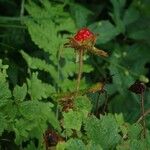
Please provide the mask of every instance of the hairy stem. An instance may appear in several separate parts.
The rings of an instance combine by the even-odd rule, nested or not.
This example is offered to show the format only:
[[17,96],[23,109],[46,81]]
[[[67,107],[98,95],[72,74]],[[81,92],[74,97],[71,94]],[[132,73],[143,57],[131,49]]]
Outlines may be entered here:
[[78,91],[80,86],[81,77],[82,75],[83,61],[83,50],[80,50],[79,53],[79,67],[77,80],[77,84],[76,91]]
[[144,106],[144,93],[142,91],[141,96],[141,115],[143,119],[142,118],[143,131],[143,135],[145,139],[146,136],[146,125],[144,113],[145,113]]

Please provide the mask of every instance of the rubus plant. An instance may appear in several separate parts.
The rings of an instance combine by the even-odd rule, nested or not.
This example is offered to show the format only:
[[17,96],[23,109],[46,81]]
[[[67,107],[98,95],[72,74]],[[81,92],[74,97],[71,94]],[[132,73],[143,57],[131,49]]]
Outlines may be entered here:
[[70,47],[75,49],[75,50],[79,56],[79,68],[77,80],[77,90],[78,92],[79,88],[82,72],[83,62],[83,54],[87,51],[93,54],[100,56],[107,57],[108,55],[105,51],[101,50],[98,49],[94,47],[95,43],[96,43],[96,39],[97,35],[96,35],[91,31],[87,28],[83,28],[79,30],[74,36],[69,38],[69,42],[65,44],[66,47]]
[[[20,14],[20,17],[0,17],[0,29],[1,33],[0,40],[0,122],[0,149],[25,150],[47,150],[51,149],[62,150],[103,150],[149,150],[150,144],[150,113],[149,92],[148,88],[142,90],[146,99],[145,104],[145,111],[139,112],[139,100],[137,96],[128,91],[128,87],[137,79],[142,83],[149,85],[147,77],[149,73],[147,68],[150,56],[148,52],[149,46],[149,9],[147,4],[148,0],[134,0],[130,1],[122,0],[98,1],[89,1],[89,3],[80,0],[76,1],[70,0],[59,1],[53,0],[36,1],[32,0],[27,1],[21,0],[21,10],[19,10],[19,2],[11,1],[13,2],[6,1],[11,6],[12,13]],[[84,63],[84,68],[79,64],[78,83],[76,81],[76,66],[73,48],[80,58]],[[146,125],[146,135],[144,139],[142,135],[144,126],[139,123],[145,119]],[[110,83],[103,82],[102,78],[112,75]],[[97,48],[107,49],[107,53]],[[107,91],[107,94],[102,95],[103,91]],[[81,79],[81,73],[85,74]],[[109,57],[105,58],[109,53]]]

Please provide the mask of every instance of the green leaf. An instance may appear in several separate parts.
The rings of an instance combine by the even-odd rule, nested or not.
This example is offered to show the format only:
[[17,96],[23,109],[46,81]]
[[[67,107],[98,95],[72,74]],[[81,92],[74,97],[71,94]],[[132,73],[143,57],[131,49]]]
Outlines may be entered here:
[[8,84],[5,80],[5,77],[4,79],[0,79],[0,107],[3,107],[5,104],[6,106],[11,97],[11,91],[9,89]]
[[34,128],[37,126],[37,122],[30,121],[30,122],[25,119],[21,119],[17,120],[17,118],[14,123],[14,125],[13,129],[15,132],[15,143],[18,144],[19,144],[23,141],[27,140],[29,135],[29,132]]
[[68,112],[64,112],[63,115],[63,119],[64,117],[63,122],[63,127],[66,129],[74,129],[78,131],[80,131],[80,130],[82,123],[83,117],[83,113],[81,112],[71,110]]
[[86,150],[85,144],[80,140],[78,139],[69,139],[66,144],[66,147],[65,145],[66,150],[75,150],[79,149],[82,150]]
[[132,139],[139,139],[141,134],[142,128],[143,127],[139,124],[134,124],[130,126],[128,130],[129,130],[128,133],[129,138]]
[[41,59],[29,56],[28,54],[23,51],[21,51],[21,53],[23,57],[27,62],[29,67],[32,69],[36,69],[48,72],[48,74],[49,72],[51,76],[56,80],[57,78],[56,79],[57,75],[57,72],[54,66],[49,64],[44,61],[46,60],[41,60]]
[[32,100],[42,100],[40,99],[50,97],[51,94],[49,93],[54,93],[55,90],[54,89],[51,85],[45,83],[41,83],[43,82],[39,79],[38,79],[37,75],[38,77],[38,73],[36,72],[37,73],[33,73],[31,77],[31,79],[27,79],[28,88],[28,92],[30,95]]
[[125,6],[126,0],[111,0],[110,2],[112,3],[113,7],[113,11],[114,12],[110,13],[110,17],[111,16],[113,20],[116,25],[116,27],[119,33],[124,33],[125,31],[125,26],[123,20],[122,22],[123,15],[123,11],[125,10],[123,10]]
[[115,114],[115,118],[117,122],[118,125],[120,126],[125,122],[123,116],[122,112],[121,114]]
[[70,139],[65,143],[64,142],[62,143],[63,142],[59,143],[58,144],[56,149],[59,150],[78,150],[78,149],[82,150],[86,150],[86,147],[84,143],[80,140],[75,138],[73,140],[72,138]]
[[85,149],[92,150],[103,150],[101,146],[98,144],[96,144],[92,141],[91,141],[87,144],[89,145],[86,145],[87,148]]
[[27,88],[26,84],[21,85],[23,86],[18,86],[18,85],[14,88],[13,95],[15,99],[15,100],[19,101],[23,101],[24,100],[27,93]]
[[132,39],[139,40],[147,40],[149,38],[150,34],[150,29],[148,28],[149,29],[145,29],[133,31],[129,33],[129,37]]
[[45,150],[45,149],[41,147],[41,148],[38,147],[37,149],[37,145],[36,147],[34,142],[30,142],[25,149],[24,147],[23,150],[36,150],[34,149],[39,150]]
[[139,15],[140,15],[138,10],[136,9],[131,5],[125,12],[124,16],[123,21],[125,25],[128,25],[136,21],[139,17]]
[[141,140],[136,140],[134,139],[130,141],[130,149],[133,150],[147,150],[148,147],[146,145],[142,140],[140,141]]
[[3,131],[7,128],[7,124],[8,124],[6,119],[3,113],[0,113],[0,137],[2,135]]
[[71,3],[73,4],[70,4],[71,13],[75,20],[77,27],[80,28],[87,26],[89,16],[93,14],[92,11],[91,11],[85,7],[81,5],[75,3]]
[[84,118],[86,118],[88,114],[88,112],[89,114],[92,108],[92,105],[90,101],[87,96],[78,96],[80,97],[76,97],[74,104],[74,108],[75,110],[83,112],[84,116]]
[[97,37],[97,42],[101,44],[107,43],[108,42],[114,38],[115,36],[119,34],[119,33],[115,27],[108,21],[99,21],[101,22],[97,22],[90,25],[89,28],[97,34],[99,34],[98,39]]
[[[135,72],[135,74],[140,76],[141,75],[145,74],[146,72],[146,68],[144,67],[147,62],[148,62],[150,57],[150,53],[147,53],[148,46],[146,45],[136,44],[131,45],[133,46],[128,46],[126,49],[125,54],[126,52],[126,56],[123,58],[122,56],[122,61],[120,57],[120,59],[122,63],[122,65],[126,66],[125,67],[130,69],[129,71],[131,70],[134,75]],[[140,69],[140,73],[139,71]]]
[[47,103],[36,101],[26,101],[21,104],[19,108],[20,108],[19,111],[20,109],[20,114],[28,120],[38,120],[42,121],[43,119],[43,123],[49,122],[52,126],[58,130],[60,130],[60,127],[58,121],[56,117],[52,111],[53,104],[49,102]]
[[109,116],[101,116],[101,118],[100,120],[93,116],[92,116],[88,118],[86,123],[85,126],[86,133],[89,139],[93,141],[96,145],[97,144],[101,145],[103,149],[110,149],[116,146],[120,140],[120,135],[118,133],[118,126],[116,121],[112,115],[107,115]]
[[133,23],[129,26],[128,26],[127,30],[128,28],[127,32],[127,36],[132,39],[136,40],[140,40],[141,42],[141,40],[147,43],[148,44],[149,44],[150,28],[150,24],[149,20],[146,20],[148,19],[142,17],[141,15],[140,18]]

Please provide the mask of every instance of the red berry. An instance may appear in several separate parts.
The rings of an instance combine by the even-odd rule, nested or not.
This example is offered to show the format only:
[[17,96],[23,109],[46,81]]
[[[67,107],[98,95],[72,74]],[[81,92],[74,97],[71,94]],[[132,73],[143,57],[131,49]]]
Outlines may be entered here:
[[87,40],[93,36],[95,35],[87,28],[83,28],[79,30],[74,37],[74,39],[78,42],[83,42]]

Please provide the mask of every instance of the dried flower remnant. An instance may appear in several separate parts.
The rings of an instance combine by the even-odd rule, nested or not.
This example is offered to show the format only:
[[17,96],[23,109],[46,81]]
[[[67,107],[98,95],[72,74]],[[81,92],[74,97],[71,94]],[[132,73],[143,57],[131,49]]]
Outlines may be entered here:
[[46,147],[46,150],[49,150],[50,147],[56,146],[58,142],[63,141],[65,140],[59,135],[57,133],[50,129],[49,129],[47,130],[46,130],[44,135],[43,136]]
[[68,99],[66,100],[62,100],[61,99],[60,104],[62,107],[62,111],[67,112],[71,109],[73,109],[74,105],[73,100],[72,99]]
[[129,90],[133,92],[133,93],[140,94],[144,92],[146,88],[145,84],[144,83],[140,81],[137,81],[129,87]]

